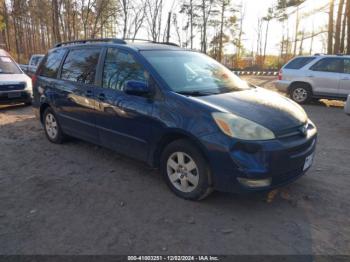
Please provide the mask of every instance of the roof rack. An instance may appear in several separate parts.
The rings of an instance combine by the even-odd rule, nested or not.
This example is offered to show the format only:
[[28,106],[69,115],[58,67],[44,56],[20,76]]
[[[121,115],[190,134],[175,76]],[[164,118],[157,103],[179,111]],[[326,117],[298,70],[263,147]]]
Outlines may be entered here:
[[136,41],[145,42],[156,44],[161,44],[174,46],[179,47],[179,45],[175,43],[169,42],[159,42],[151,40],[146,39],[142,39],[134,38],[136,39],[130,38],[125,38],[122,40],[133,42],[138,42]]
[[155,42],[153,41],[148,39],[134,38],[123,38],[124,41],[137,42]]
[[178,44],[171,42],[160,42],[159,44],[169,45],[173,46],[180,47]]
[[112,38],[103,38],[99,39],[93,39],[75,40],[73,41],[63,42],[55,44],[55,47],[59,47],[67,45],[80,44],[90,43],[97,42],[108,42],[120,44],[127,44],[127,42],[122,39]]
[[89,39],[77,40],[65,42],[58,43],[53,47],[61,47],[67,45],[81,44],[101,42],[101,43],[105,42],[120,44],[127,44],[127,41],[132,42],[138,41],[147,42],[155,44],[161,44],[174,46],[178,47],[180,46],[176,44],[171,42],[157,42],[152,40],[142,39],[138,39],[126,38],[122,39],[114,38],[103,38],[99,39]]

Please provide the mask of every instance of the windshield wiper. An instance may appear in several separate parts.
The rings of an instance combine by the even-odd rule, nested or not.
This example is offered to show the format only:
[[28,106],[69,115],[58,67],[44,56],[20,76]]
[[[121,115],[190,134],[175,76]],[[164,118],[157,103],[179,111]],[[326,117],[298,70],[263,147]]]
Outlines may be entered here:
[[217,94],[219,93],[212,92],[196,91],[181,91],[177,92],[178,94],[190,96],[205,96]]

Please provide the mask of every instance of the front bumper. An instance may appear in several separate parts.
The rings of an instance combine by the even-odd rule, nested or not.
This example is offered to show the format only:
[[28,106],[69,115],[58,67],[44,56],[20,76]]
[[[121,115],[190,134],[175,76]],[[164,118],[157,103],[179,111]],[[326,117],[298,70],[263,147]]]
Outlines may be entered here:
[[0,104],[22,103],[28,103],[32,101],[32,94],[30,91],[26,90],[14,90],[12,91],[0,91]]
[[[220,133],[212,134],[201,139],[206,147],[213,177],[214,188],[219,191],[241,193],[245,192],[270,190],[290,183],[302,176],[310,167],[305,168],[305,164],[306,158],[314,154],[316,148],[317,138],[316,127],[314,130],[310,130],[307,135],[303,137],[300,135],[268,141],[252,142],[233,141],[230,142],[226,139],[233,140],[224,136]],[[242,180],[263,181],[270,180],[269,186],[253,187],[247,187],[238,181]]]

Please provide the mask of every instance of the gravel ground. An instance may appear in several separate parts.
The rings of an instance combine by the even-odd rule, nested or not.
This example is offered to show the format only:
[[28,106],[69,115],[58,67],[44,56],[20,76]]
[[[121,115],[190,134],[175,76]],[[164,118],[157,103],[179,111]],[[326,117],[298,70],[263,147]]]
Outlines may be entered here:
[[[350,117],[344,114],[342,108],[325,106],[321,103],[304,107],[319,129],[319,142],[314,165],[307,175],[288,187],[267,196],[262,194],[238,195],[215,193],[203,202],[192,202],[179,199],[170,192],[156,170],[150,169],[145,165],[94,145],[77,140],[73,140],[63,145],[55,145],[48,142],[38,121],[34,118],[30,107],[15,106],[0,108],[0,254],[204,254],[337,254],[350,255],[350,163]],[[257,83],[267,79],[252,79]]]

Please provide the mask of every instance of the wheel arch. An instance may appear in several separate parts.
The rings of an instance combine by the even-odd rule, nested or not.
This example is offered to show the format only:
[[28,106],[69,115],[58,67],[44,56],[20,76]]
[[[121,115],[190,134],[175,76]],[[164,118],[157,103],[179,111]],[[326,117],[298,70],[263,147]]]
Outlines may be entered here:
[[43,123],[43,117],[44,113],[47,108],[52,107],[47,103],[45,102],[41,104],[40,107],[40,122]]
[[207,151],[203,145],[199,140],[198,138],[191,134],[178,130],[171,130],[163,135],[158,141],[151,151],[150,153],[150,157],[149,161],[151,166],[154,167],[159,167],[160,165],[160,160],[162,152],[163,152],[167,145],[177,140],[184,139],[189,141],[190,142],[199,149],[205,159],[208,160],[208,156]]
[[304,85],[302,86],[307,86],[310,90],[313,95],[313,89],[312,85],[308,82],[304,81],[295,81],[291,83],[288,88],[288,93],[289,95],[293,87],[295,87],[299,85],[299,86]]

